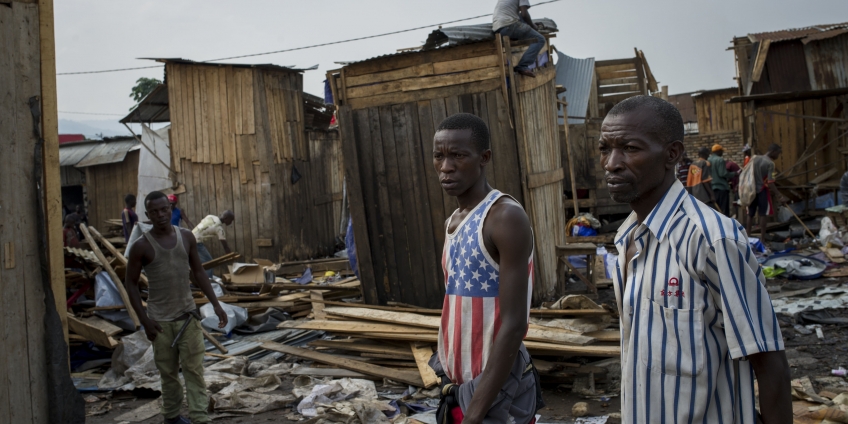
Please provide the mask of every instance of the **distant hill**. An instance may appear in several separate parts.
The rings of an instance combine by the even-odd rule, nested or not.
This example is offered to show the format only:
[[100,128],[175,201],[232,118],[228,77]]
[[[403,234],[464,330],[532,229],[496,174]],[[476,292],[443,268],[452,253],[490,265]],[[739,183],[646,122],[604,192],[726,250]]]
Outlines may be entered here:
[[96,134],[101,134],[108,137],[117,136],[131,135],[127,129],[116,120],[78,120],[59,119],[58,123],[59,129],[59,133],[66,134],[84,134],[88,139],[96,138]]

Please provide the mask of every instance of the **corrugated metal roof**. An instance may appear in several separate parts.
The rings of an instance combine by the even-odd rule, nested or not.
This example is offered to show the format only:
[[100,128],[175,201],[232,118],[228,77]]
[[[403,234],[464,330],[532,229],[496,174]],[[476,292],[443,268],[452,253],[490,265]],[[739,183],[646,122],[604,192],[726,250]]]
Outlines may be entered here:
[[74,166],[82,160],[92,149],[98,145],[99,141],[94,140],[80,142],[64,143],[59,146],[60,166]]
[[[492,23],[446,27],[435,30],[429,34],[422,50],[431,50],[439,47],[460,45],[465,43],[493,39]],[[542,33],[552,33],[558,31],[557,24],[551,19],[547,18],[533,19],[533,21]]]
[[128,123],[132,122],[137,123],[159,123],[170,122],[168,88],[166,84],[160,84],[150,92],[127,116],[120,120],[121,123]]
[[[571,57],[561,52],[557,52],[558,58],[556,65],[556,84],[561,85],[566,88],[566,92],[560,94],[559,98],[568,102],[568,110],[570,116],[586,116],[588,108],[595,69],[595,58],[580,59]],[[573,118],[568,118],[568,124],[583,123],[584,120]],[[559,118],[559,122],[562,123],[562,110],[558,112]]]
[[800,39],[810,36],[814,36],[821,37],[820,33],[842,28],[848,28],[848,22],[835,24],[817,25],[801,28],[749,34],[748,37],[752,42],[756,42],[766,40],[770,40],[776,42]]
[[308,68],[297,68],[284,66],[273,64],[237,64],[231,63],[211,62],[195,61],[187,59],[177,58],[139,58],[143,60],[153,60],[162,63],[171,63],[192,65],[215,66],[219,67],[226,66],[230,66],[238,68],[252,68],[269,69],[282,70],[294,72],[304,72],[302,71],[317,69],[315,66]]
[[129,138],[112,141],[102,142],[94,145],[90,152],[79,162],[75,166],[78,168],[122,162],[125,158],[128,152],[137,147],[138,141],[134,138]]
[[810,73],[810,84],[814,90],[828,90],[848,87],[848,34],[842,34],[825,40],[818,40],[805,46],[805,52],[807,53],[808,69]]

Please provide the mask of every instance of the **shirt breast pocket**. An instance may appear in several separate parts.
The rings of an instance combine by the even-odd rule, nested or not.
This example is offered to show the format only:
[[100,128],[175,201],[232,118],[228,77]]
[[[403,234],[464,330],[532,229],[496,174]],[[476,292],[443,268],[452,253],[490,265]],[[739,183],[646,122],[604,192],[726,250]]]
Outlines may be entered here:
[[703,315],[702,310],[669,308],[646,299],[642,303],[640,331],[642,335],[639,348],[639,355],[643,364],[652,372],[677,376],[697,376],[703,371],[705,364],[705,355]]

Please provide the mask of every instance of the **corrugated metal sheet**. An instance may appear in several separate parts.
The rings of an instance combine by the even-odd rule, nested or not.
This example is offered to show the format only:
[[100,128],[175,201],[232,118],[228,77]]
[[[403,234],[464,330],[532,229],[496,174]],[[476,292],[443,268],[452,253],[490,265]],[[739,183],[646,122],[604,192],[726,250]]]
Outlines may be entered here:
[[[566,92],[560,94],[559,98],[568,102],[568,112],[570,116],[586,116],[590,98],[591,90],[595,69],[595,58],[580,59],[571,57],[561,52],[557,52],[558,58],[556,66],[556,84],[561,85],[566,88]],[[574,124],[584,123],[582,119],[569,118],[567,123]],[[563,117],[561,109],[558,113],[559,117],[559,122],[561,125]]]
[[61,144],[59,148],[60,166],[74,166],[82,160],[94,148],[98,145],[98,141],[85,141],[81,142],[77,142]]
[[127,123],[131,122],[140,123],[159,123],[170,122],[170,118],[168,94],[168,86],[165,84],[160,84],[143,99],[136,108],[131,111],[127,116],[120,120],[121,123]]
[[778,43],[773,43],[769,49],[763,74],[760,82],[755,84],[752,94],[775,92],[809,91],[811,87],[803,44],[798,40]]
[[[446,27],[435,30],[429,34],[422,50],[430,50],[447,45],[448,46],[454,46],[470,42],[494,39],[492,29],[492,23],[484,23],[486,24],[469,25]],[[552,33],[558,30],[556,23],[552,19],[546,18],[532,19],[542,33]]]
[[843,88],[848,88],[848,34],[839,34],[838,36],[808,43],[804,46],[811,86],[815,90],[823,90]]
[[819,34],[824,32],[842,28],[848,28],[848,22],[835,24],[817,25],[801,28],[758,33],[749,34],[748,37],[752,42],[757,42],[765,40],[770,40],[774,42],[793,40],[799,39]]
[[195,61],[179,58],[139,58],[145,60],[153,60],[162,63],[191,64],[189,65],[222,66],[230,66],[238,68],[254,68],[280,70],[284,70],[294,72],[300,72],[317,69],[315,66],[308,68],[297,68],[272,64],[236,64],[232,63],[210,62]]
[[133,138],[105,142],[96,144],[91,150],[76,166],[78,168],[122,162],[125,158],[128,152],[137,147],[138,141]]

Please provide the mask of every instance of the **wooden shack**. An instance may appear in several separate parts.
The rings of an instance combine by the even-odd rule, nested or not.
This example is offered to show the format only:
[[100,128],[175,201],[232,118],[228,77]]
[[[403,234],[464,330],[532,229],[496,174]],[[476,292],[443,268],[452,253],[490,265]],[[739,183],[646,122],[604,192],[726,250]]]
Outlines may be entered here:
[[551,299],[556,287],[556,245],[565,243],[565,224],[561,199],[563,173],[556,121],[555,70],[549,60],[550,50],[544,49],[535,79],[514,75],[511,66],[505,66],[508,57],[515,64],[527,45],[519,47],[498,38],[449,47],[384,56],[348,65],[328,75],[339,110],[339,120],[342,133],[349,198],[365,299],[372,304],[392,301],[431,307],[440,307],[444,293],[444,281],[440,261],[445,231],[444,222],[457,207],[456,202],[442,191],[432,164],[432,142],[436,126],[449,115],[462,112],[475,114],[488,123],[492,139],[493,160],[487,169],[487,177],[492,186],[513,196],[525,206],[535,232],[536,281],[533,296],[535,302]]
[[[235,213],[235,223],[226,229],[230,246],[248,260],[259,258],[275,261],[308,259],[333,254],[338,234],[342,195],[341,148],[337,132],[305,125],[305,103],[301,70],[272,65],[245,65],[196,62],[179,59],[159,59],[166,64],[164,92],[157,101],[153,93],[121,122],[170,122],[171,165],[175,175],[174,186],[185,185],[185,192],[180,195],[180,205],[195,222],[205,216],[229,209]],[[219,245],[215,242],[209,246],[213,257],[223,253]]]
[[0,171],[0,306],[0,338],[4,342],[0,354],[0,423],[77,423],[85,421],[85,408],[83,400],[71,382],[67,354],[67,321],[62,243],[60,169],[59,165],[53,4],[51,0],[5,2],[0,8],[0,94],[0,151],[3,161]]
[[141,147],[134,137],[115,137],[101,140],[89,140],[81,142],[63,143],[59,148],[62,181],[63,203],[67,205],[83,205],[88,214],[89,223],[97,228],[105,225],[106,220],[120,219],[122,210],[125,206],[124,198],[128,194],[136,195],[138,187],[139,161]]
[[566,170],[564,186],[566,193],[563,205],[572,216],[577,206],[582,211],[587,211],[596,216],[611,214],[629,213],[631,207],[613,202],[609,196],[600,162],[597,146],[601,122],[612,107],[627,98],[638,95],[667,95],[667,87],[660,87],[651,70],[643,52],[635,48],[635,56],[630,58],[596,61],[592,59],[575,59],[560,53],[557,65],[558,83],[567,89],[558,96],[569,104],[566,110],[560,112],[560,122],[568,121],[567,133],[563,127],[559,128],[559,137],[562,143],[562,163]]
[[729,103],[741,105],[742,129],[746,141],[752,146],[755,154],[763,154],[771,143],[779,143],[784,149],[776,164],[779,186],[797,200],[807,198],[800,189],[813,188],[818,192],[837,189],[840,177],[846,170],[846,158],[848,146],[844,124],[848,118],[848,110],[844,107],[848,93],[848,74],[844,73],[848,65],[848,23],[835,24],[750,34],[734,38],[732,42],[736,60],[738,94],[730,99]]

